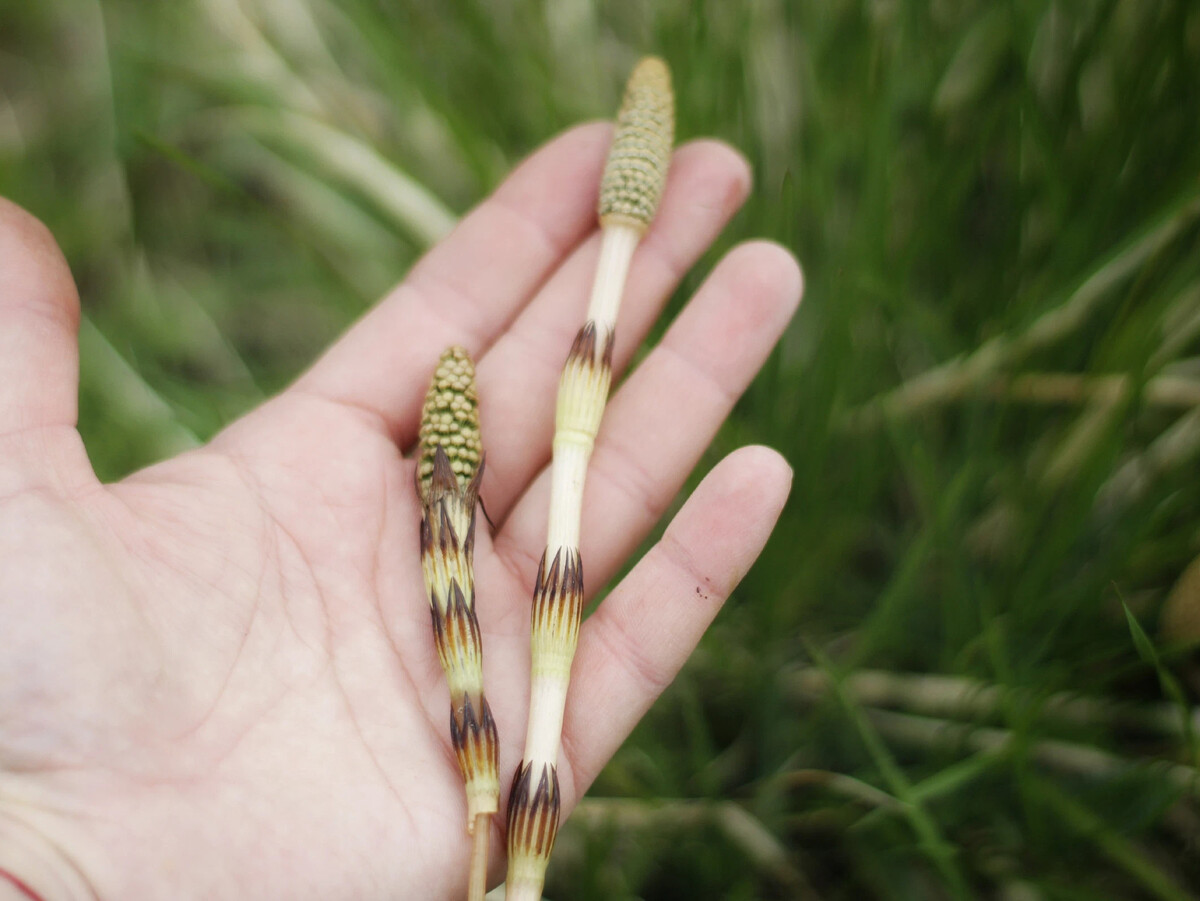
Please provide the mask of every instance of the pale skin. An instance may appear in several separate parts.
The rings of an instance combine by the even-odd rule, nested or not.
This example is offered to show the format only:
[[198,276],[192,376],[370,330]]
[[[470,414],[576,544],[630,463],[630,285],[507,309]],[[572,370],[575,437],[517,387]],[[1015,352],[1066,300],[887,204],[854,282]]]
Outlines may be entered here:
[[[558,371],[584,315],[596,256],[595,196],[611,130],[587,124],[540,149],[287,391],[223,430],[208,445],[106,486],[92,473],[76,425],[78,297],[52,236],[30,215],[0,200],[0,874],[0,899],[75,898],[462,898],[469,850],[462,783],[449,742],[448,692],[434,649],[418,554],[419,509],[410,455],[427,380],[443,347],[461,343],[476,358],[487,471],[482,494],[497,532],[480,520],[476,569],[486,688],[501,734],[502,811],[526,730],[530,588],[545,539],[549,455]],[[664,513],[734,402],[761,366],[799,302],[802,278],[789,252],[757,241],[733,249],[716,267],[660,343],[613,394],[589,471],[581,545],[588,590],[609,593],[583,626],[568,699],[559,772],[566,813],[676,673],[768,537],[790,487],[790,469],[774,450],[745,447],[718,463],[677,513],[662,538],[615,587],[607,583]],[[675,286],[742,202],[750,184],[745,162],[725,145],[703,140],[677,150],[659,215],[635,257],[618,329],[616,366],[622,370]],[[493,831],[493,882],[503,875],[499,817]]]

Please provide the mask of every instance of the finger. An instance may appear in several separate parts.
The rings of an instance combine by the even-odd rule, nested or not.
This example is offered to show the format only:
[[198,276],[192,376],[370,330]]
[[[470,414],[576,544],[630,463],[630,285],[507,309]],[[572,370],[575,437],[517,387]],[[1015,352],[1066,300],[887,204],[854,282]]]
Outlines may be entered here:
[[564,721],[560,779],[566,804],[574,804],[658,696],[674,678],[721,607],[761,551],[783,507],[791,484],[791,470],[780,455],[764,447],[743,448],[723,460],[702,482],[655,545],[582,626]]
[[41,222],[11,202],[0,198],[0,435],[45,428],[74,427],[77,420],[78,366],[77,334],[80,312],[78,295],[68,267],[52,235]]
[[[678,491],[736,401],[759,370],[794,311],[802,291],[802,278],[794,258],[783,248],[765,241],[738,246],[721,262],[661,342],[613,397],[605,416],[588,471],[583,507],[581,550],[587,591],[594,594],[649,532]],[[551,474],[544,470],[519,502],[495,540],[494,547],[528,587],[532,585],[545,536]]]
[[[548,459],[554,423],[554,398],[563,361],[582,322],[596,268],[599,240],[597,235],[572,255],[484,357],[478,369],[482,425],[489,455],[482,495],[495,522],[500,523],[521,491]],[[751,176],[745,160],[728,146],[712,141],[699,141],[680,148],[673,159],[660,210],[634,257],[620,314],[614,365],[619,373],[640,344],[669,295],[747,197]]]
[[566,255],[592,230],[595,220],[596,191],[611,135],[608,124],[590,124],[568,131],[526,160],[495,192],[460,223],[451,235],[420,260],[401,285],[357,323],[293,387],[293,391],[315,395],[375,414],[402,447],[414,440],[421,401],[438,356],[447,345],[462,344],[476,357],[489,346]]

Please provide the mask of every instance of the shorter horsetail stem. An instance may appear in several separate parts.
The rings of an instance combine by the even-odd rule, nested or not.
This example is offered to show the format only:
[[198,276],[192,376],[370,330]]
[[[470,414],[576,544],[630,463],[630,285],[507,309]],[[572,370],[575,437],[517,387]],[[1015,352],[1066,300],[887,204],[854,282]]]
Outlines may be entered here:
[[602,229],[601,250],[586,319],[570,350],[559,383],[553,453],[548,535],[534,587],[531,632],[531,675],[530,708],[524,756],[513,782],[507,814],[508,852],[507,901],[534,901],[539,898],[561,815],[556,767],[571,666],[578,640],[584,599],[583,567],[579,550],[580,521],[586,472],[610,388],[617,315],[633,253],[656,212],[665,181],[674,131],[674,104],[667,65],[655,57],[642,60],[629,78],[601,185],[598,213]]
[[499,810],[498,741],[496,726],[483,691],[481,635],[475,611],[473,555],[479,485],[484,468],[473,366],[465,351],[454,346],[442,355],[426,398],[420,430],[420,452],[417,477],[423,507],[420,537],[422,567],[429,603],[436,649],[448,683],[451,698],[450,737],[464,781],[467,804],[467,830],[475,839],[470,875],[470,899],[482,898],[485,888],[489,816]]

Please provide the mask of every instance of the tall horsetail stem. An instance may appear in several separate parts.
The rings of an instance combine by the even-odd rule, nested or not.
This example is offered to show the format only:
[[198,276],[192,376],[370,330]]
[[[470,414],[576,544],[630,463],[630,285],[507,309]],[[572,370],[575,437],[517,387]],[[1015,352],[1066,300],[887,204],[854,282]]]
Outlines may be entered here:
[[635,68],[628,81],[601,184],[598,211],[602,232],[601,251],[586,319],[568,354],[558,388],[547,545],[541,559],[533,593],[531,633],[531,679],[530,708],[524,756],[515,775],[507,811],[508,874],[507,901],[535,901],[539,899],[561,817],[557,764],[568,683],[579,634],[584,598],[583,568],[579,548],[581,509],[586,472],[610,388],[616,319],[632,255],[655,213],[664,187],[674,134],[674,104],[669,71],[662,59],[645,58]]
[[484,466],[473,365],[464,349],[454,346],[442,353],[424,404],[419,435],[420,447],[417,478],[422,507],[420,543],[423,570],[437,652],[449,686],[451,703],[450,732],[452,743],[465,784],[467,807],[467,831],[474,836],[469,898],[482,898],[485,888],[489,817],[499,809],[498,740],[496,726],[483,689],[481,634],[476,615],[473,558],[478,492]]

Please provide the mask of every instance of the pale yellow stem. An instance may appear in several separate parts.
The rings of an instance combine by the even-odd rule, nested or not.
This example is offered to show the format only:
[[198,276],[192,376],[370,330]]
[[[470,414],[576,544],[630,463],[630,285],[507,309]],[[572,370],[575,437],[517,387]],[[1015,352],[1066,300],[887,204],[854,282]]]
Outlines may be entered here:
[[476,816],[474,821],[472,851],[471,855],[468,892],[468,901],[483,901],[487,891],[487,875],[489,852],[490,826],[490,815],[480,813]]

